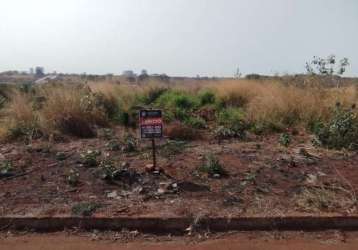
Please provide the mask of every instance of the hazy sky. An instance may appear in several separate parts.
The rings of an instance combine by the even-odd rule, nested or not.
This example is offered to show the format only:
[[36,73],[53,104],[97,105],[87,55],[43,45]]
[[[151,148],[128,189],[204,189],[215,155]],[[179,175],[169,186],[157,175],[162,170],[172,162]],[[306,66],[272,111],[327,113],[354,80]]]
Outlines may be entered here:
[[43,66],[49,71],[83,73],[119,73],[127,69],[139,70],[147,69],[149,73],[165,73],[172,75],[233,76],[238,65],[244,74],[255,72],[267,74],[280,73],[298,73],[304,71],[304,64],[315,55],[322,56],[335,54],[339,57],[348,57],[352,63],[347,74],[358,76],[358,0],[352,0],[0,0],[0,71],[13,69],[26,70],[37,65]]

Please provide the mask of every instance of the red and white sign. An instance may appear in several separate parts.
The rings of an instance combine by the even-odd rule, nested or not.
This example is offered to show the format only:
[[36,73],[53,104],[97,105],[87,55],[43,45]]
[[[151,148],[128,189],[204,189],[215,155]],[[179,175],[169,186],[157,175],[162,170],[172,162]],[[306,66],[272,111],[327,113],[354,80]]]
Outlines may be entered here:
[[162,112],[161,110],[141,110],[139,115],[140,123],[141,138],[158,138],[162,137],[163,133],[163,129]]

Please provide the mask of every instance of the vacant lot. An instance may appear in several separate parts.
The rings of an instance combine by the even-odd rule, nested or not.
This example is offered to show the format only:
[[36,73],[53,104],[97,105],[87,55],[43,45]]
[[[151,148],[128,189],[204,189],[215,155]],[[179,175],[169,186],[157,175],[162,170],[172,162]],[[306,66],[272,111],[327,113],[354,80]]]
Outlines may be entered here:
[[[269,80],[228,80],[190,84],[178,84],[150,83],[138,85],[90,82],[85,84],[54,83],[41,86],[13,87],[3,91],[6,98],[2,105],[0,128],[2,143],[0,147],[0,215],[29,215],[138,216],[192,216],[196,218],[203,216],[264,216],[348,214],[357,214],[357,198],[358,178],[357,163],[358,122],[355,104],[357,100],[357,91],[355,87],[329,88],[313,80],[302,87]],[[138,138],[138,112],[141,107],[163,108],[165,123],[165,138],[157,140],[158,148],[158,169],[151,168],[151,151],[150,142]]]

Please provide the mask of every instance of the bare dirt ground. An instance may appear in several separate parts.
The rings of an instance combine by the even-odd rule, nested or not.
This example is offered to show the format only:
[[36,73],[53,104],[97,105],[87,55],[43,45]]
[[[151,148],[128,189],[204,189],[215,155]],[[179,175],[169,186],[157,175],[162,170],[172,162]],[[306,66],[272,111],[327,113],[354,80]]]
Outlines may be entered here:
[[[358,154],[344,151],[333,151],[314,147],[311,142],[312,137],[302,132],[293,136],[293,140],[289,147],[281,146],[278,142],[279,134],[262,137],[252,136],[244,141],[236,140],[226,141],[219,143],[213,140],[194,141],[183,144],[161,140],[158,147],[158,162],[163,171],[159,174],[145,172],[145,165],[151,162],[151,151],[148,143],[142,142],[137,152],[126,153],[110,148],[109,143],[115,138],[121,139],[122,133],[119,129],[114,129],[110,138],[101,137],[90,139],[81,139],[69,138],[62,142],[51,143],[34,140],[29,146],[21,142],[0,145],[0,156],[3,160],[12,161],[14,176],[0,178],[0,216],[18,215],[23,216],[41,216],[70,215],[73,205],[84,202],[91,202],[99,205],[93,216],[255,216],[316,215],[338,214],[343,215],[357,214],[357,206],[356,193],[358,189]],[[102,153],[97,160],[110,159],[122,171],[119,179],[112,181],[101,180],[96,173],[99,167],[88,168],[82,164],[80,154],[88,150],[98,150]],[[199,170],[203,164],[207,153],[213,153],[227,172],[227,176],[211,177]],[[71,170],[79,174],[77,186],[72,186],[67,183],[68,177]]]
[[145,250],[158,249],[175,249],[208,250],[212,249],[267,250],[278,250],[282,249],[301,250],[350,250],[357,249],[358,239],[358,233],[352,232],[326,231],[328,232],[314,232],[310,233],[296,232],[267,232],[227,233],[219,235],[213,235],[207,233],[181,237],[141,235],[135,232],[119,233],[112,232],[102,233],[65,233],[65,232],[50,234],[28,234],[21,235],[9,233],[4,233],[0,234],[0,249],[13,250],[20,250],[24,249],[33,250],[69,250],[73,249],[80,250],[84,249],[89,250],[94,249],[98,250],[125,249],[141,249]]

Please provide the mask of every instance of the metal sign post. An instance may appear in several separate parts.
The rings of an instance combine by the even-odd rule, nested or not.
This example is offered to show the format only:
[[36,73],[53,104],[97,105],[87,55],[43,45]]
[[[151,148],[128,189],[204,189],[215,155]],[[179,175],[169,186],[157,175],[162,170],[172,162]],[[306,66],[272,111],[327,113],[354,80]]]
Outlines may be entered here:
[[141,138],[144,139],[151,139],[152,141],[152,147],[153,167],[155,170],[156,166],[156,153],[155,138],[161,138],[163,135],[163,130],[162,111],[160,110],[149,109],[147,110],[140,110],[139,116],[140,122],[140,128]]
[[153,136],[152,141],[152,153],[153,163],[153,167],[156,168],[156,151],[155,140]]

